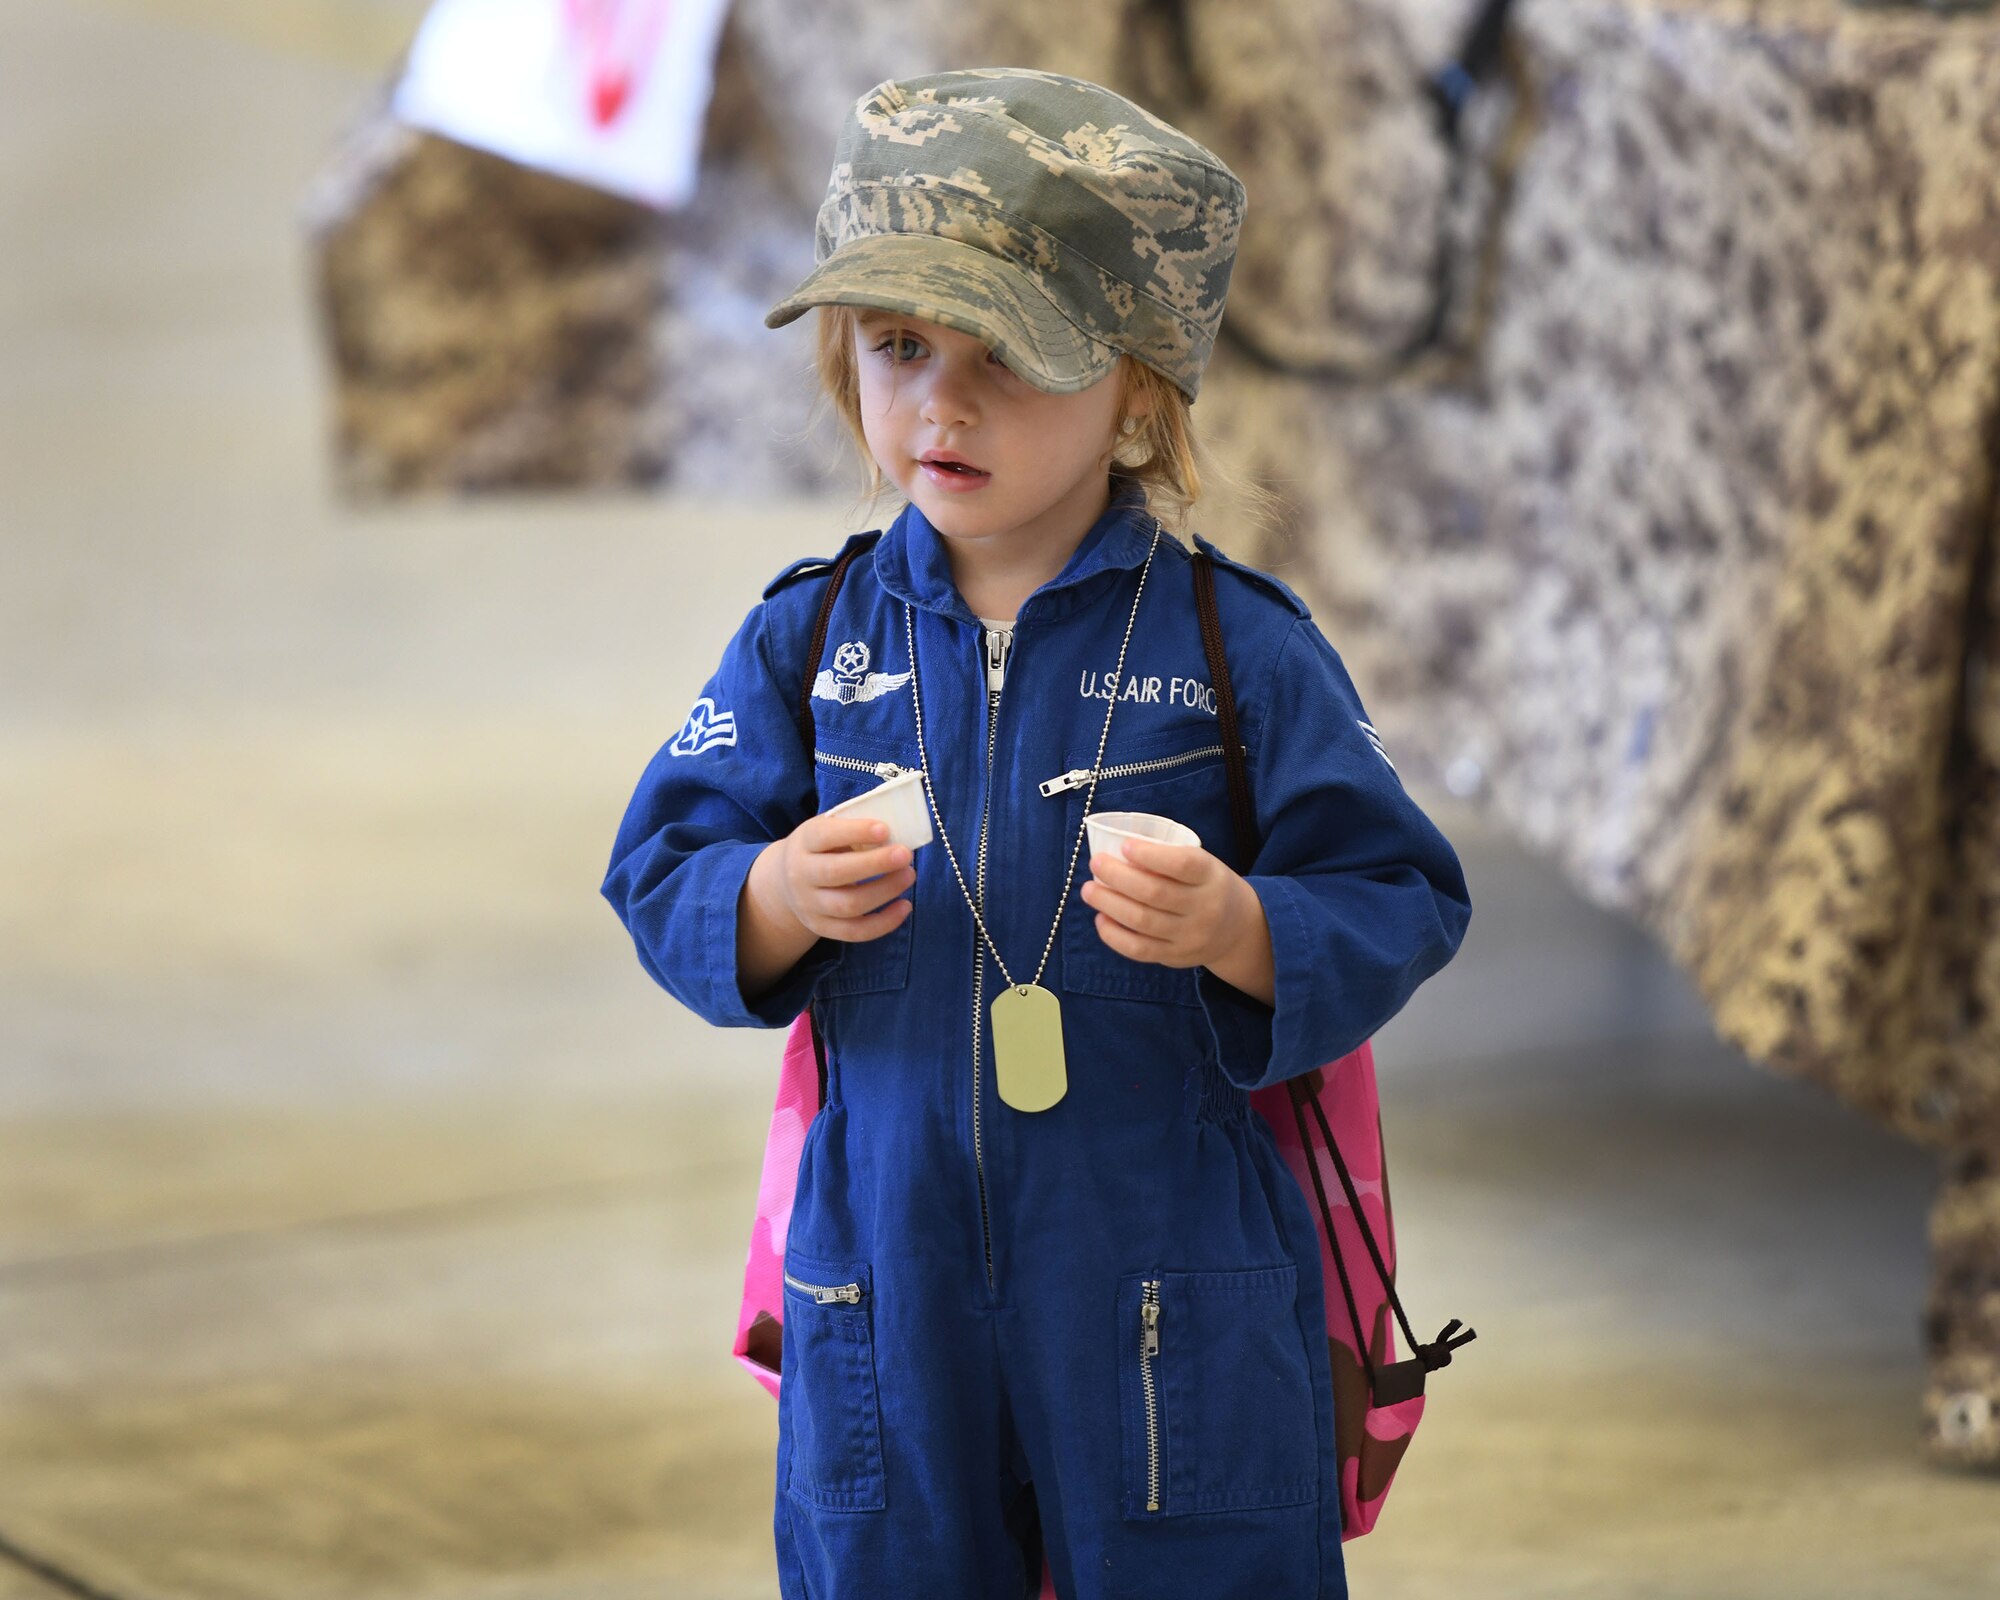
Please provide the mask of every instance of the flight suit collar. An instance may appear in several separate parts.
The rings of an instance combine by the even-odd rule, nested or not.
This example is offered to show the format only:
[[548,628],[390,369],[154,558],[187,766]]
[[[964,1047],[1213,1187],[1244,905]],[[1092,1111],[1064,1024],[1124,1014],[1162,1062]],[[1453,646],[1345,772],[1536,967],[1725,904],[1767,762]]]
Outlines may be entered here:
[[[1017,623],[1056,620],[1087,602],[1117,579],[1113,575],[1142,565],[1152,544],[1155,518],[1145,508],[1144,488],[1132,479],[1114,480],[1112,500],[1080,541],[1062,570],[1032,593],[1021,607]],[[884,589],[910,604],[975,625],[980,622],[955,587],[943,538],[913,503],[907,503],[876,544],[873,560],[876,577]]]

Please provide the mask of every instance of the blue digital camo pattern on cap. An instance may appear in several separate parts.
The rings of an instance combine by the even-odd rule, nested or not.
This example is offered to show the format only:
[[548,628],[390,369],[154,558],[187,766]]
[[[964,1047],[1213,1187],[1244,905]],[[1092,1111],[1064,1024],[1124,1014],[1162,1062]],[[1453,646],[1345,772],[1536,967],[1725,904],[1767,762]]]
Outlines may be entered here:
[[1087,80],[1024,68],[978,68],[883,82],[857,100],[838,138],[834,168],[816,222],[816,269],[764,318],[768,327],[783,327],[813,305],[838,302],[879,307],[941,323],[982,339],[1027,381],[1053,394],[1075,392],[1101,380],[1122,350],[1160,370],[1193,401],[1219,326],[1245,208],[1244,186],[1217,156],[1133,102]]

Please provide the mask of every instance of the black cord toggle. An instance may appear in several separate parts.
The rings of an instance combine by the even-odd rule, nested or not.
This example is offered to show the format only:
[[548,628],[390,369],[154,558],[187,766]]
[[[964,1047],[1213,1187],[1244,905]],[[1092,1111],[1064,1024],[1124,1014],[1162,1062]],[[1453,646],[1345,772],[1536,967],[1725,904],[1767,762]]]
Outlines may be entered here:
[[1436,1341],[1418,1347],[1418,1354],[1427,1372],[1450,1365],[1452,1351],[1476,1338],[1476,1332],[1468,1328],[1456,1338],[1452,1337],[1453,1332],[1462,1326],[1460,1319],[1453,1318],[1440,1332]]

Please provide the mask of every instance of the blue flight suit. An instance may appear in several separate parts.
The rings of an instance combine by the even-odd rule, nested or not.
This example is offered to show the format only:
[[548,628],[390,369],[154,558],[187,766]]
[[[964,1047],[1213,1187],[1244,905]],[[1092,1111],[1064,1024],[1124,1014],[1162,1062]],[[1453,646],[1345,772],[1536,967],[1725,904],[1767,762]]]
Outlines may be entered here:
[[[1032,1596],[1039,1574],[1038,1529],[1062,1597],[1337,1599],[1347,1594],[1317,1223],[1246,1093],[1340,1058],[1379,1030],[1459,947],[1471,907],[1457,855],[1397,779],[1339,657],[1286,584],[1208,549],[1261,843],[1248,878],[1269,919],[1276,1004],[1266,1005],[1207,972],[1128,960],[1098,938],[1082,848],[1041,982],[1060,996],[1068,1092],[1049,1110],[1023,1114],[997,1098],[986,1009],[1002,985],[939,840],[917,851],[912,913],[875,941],[819,940],[775,988],[746,1002],[736,972],[737,899],[754,856],[810,816],[920,762],[903,609],[912,606],[926,753],[937,812],[1015,981],[1036,976],[1082,819],[1087,785],[1063,778],[1095,760],[1109,681],[1155,523],[1125,484],[1061,570],[1022,604],[1004,664],[953,583],[941,536],[911,504],[848,569],[818,661],[805,660],[827,558],[788,566],[743,620],[685,724],[647,766],[618,832],[602,891],[632,933],[642,966],[676,998],[716,1026],[784,1027],[812,1002],[827,1045],[826,1101],[805,1137],[788,1234],[774,1528],[782,1593],[793,1600]],[[1185,548],[1162,532],[1138,609],[1093,808],[1168,814],[1236,865],[1222,747]],[[815,680],[816,760],[809,760],[794,719],[802,678]]]

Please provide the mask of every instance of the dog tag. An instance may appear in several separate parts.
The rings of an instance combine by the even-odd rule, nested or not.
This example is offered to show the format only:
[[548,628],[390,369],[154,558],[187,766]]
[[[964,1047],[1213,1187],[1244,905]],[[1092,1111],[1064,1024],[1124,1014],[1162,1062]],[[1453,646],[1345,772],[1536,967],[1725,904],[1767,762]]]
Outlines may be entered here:
[[1043,1111],[1061,1100],[1066,1091],[1067,1081],[1059,1002],[1054,992],[1038,984],[1008,985],[993,1001],[990,1013],[998,1093],[1003,1102],[1017,1110],[1032,1112]]

